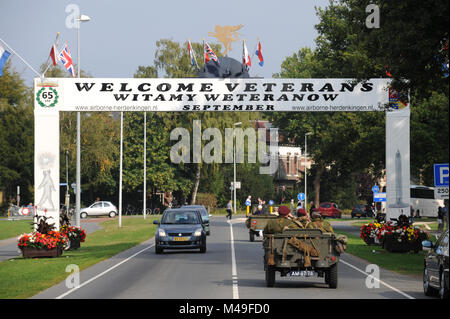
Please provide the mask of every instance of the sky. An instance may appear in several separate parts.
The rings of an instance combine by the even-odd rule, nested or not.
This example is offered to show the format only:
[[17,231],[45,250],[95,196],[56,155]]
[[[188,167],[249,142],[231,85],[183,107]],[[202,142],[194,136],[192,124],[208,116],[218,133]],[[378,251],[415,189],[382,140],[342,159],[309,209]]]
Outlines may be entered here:
[[[189,38],[193,42],[201,42],[204,37],[209,43],[218,43],[217,39],[208,35],[217,26],[243,24],[243,29],[239,30],[240,38],[245,40],[251,55],[259,37],[261,41],[264,66],[260,68],[254,55],[249,75],[270,78],[275,73],[280,72],[282,60],[306,46],[314,48],[317,35],[314,25],[318,23],[315,6],[323,8],[329,4],[328,0],[303,1],[297,0],[262,1],[250,0],[201,1],[197,0],[166,0],[162,1],[144,0],[83,0],[79,1],[49,0],[0,0],[0,37],[30,64],[35,69],[39,71],[40,65],[47,61],[51,47],[58,31],[60,35],[60,47],[67,40],[73,60],[77,64],[77,28],[70,28],[66,20],[70,20],[74,5],[78,8],[81,14],[88,15],[92,20],[81,24],[80,32],[81,68],[96,78],[131,78],[136,71],[139,65],[153,65],[157,40],[168,39],[183,43]],[[16,56],[12,56],[12,66],[24,78],[27,85],[32,86],[32,80],[36,75]],[[229,56],[240,61],[242,52],[241,41],[233,43]]]

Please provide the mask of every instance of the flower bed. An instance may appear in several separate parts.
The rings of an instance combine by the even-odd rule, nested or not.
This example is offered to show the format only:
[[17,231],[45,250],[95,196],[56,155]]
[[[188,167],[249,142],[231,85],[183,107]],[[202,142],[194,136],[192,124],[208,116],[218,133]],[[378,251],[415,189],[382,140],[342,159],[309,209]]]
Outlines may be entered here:
[[381,223],[375,223],[364,224],[361,228],[361,238],[369,245],[375,243],[381,244],[387,251],[394,252],[404,252],[412,250],[416,252],[422,249],[421,241],[428,239],[428,235],[420,228],[409,225],[395,225],[391,222]]
[[70,245],[69,249],[77,249],[80,247],[80,243],[85,241],[86,235],[86,231],[79,227],[72,226],[65,224],[67,225],[63,225],[60,229],[60,232],[65,234],[65,236],[69,239],[70,243]]
[[54,225],[47,222],[48,218],[45,216],[34,216],[38,220],[34,224],[38,226],[35,232],[23,234],[18,238],[18,246],[22,253],[24,258],[43,257],[50,257],[61,256],[63,248],[67,247],[69,240],[65,233],[54,230]]
[[22,234],[18,239],[18,246],[21,250],[24,258],[41,257],[52,257],[61,255],[62,251],[68,244],[68,238],[63,234],[57,231],[50,231],[49,233],[43,234],[39,232],[35,232],[27,234]]
[[373,222],[375,223],[364,224],[366,225],[361,226],[361,231],[360,236],[366,244],[371,245],[373,245],[380,244],[381,234],[381,229],[383,228],[383,224],[381,223]]

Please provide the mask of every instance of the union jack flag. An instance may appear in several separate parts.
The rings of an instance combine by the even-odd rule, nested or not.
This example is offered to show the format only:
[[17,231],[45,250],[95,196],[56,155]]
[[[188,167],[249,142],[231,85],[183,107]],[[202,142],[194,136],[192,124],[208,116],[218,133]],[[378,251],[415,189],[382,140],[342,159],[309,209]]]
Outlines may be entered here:
[[216,55],[209,45],[206,41],[204,41],[205,57],[205,63],[209,62],[211,59],[217,63],[219,63],[218,59]]
[[69,51],[67,43],[66,43],[63,49],[59,54],[59,58],[61,62],[64,66],[74,78],[76,76],[75,73],[75,69],[73,63],[72,58]]

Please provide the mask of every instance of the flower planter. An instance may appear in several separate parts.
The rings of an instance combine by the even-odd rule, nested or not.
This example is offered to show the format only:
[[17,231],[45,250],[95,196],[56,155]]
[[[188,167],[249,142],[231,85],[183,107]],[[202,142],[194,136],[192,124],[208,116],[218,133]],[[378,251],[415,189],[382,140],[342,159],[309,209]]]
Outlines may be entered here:
[[70,241],[70,245],[69,250],[75,250],[79,248],[80,248],[81,239],[79,238],[71,238],[69,239]]
[[397,252],[402,253],[406,252],[413,251],[416,253],[422,250],[422,246],[421,241],[420,239],[413,241],[403,241],[405,240],[400,241],[400,242],[396,239],[390,234],[385,236],[383,243],[383,248],[389,252]]
[[62,249],[57,247],[58,248],[47,249],[31,247],[22,247],[21,250],[24,258],[31,258],[52,257],[57,257],[61,256],[62,252]]

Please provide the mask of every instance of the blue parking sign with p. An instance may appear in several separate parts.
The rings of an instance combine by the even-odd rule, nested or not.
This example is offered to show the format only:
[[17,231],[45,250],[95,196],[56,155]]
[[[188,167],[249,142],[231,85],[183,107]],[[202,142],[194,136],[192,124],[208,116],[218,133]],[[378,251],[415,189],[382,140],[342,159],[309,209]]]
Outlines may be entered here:
[[449,164],[447,163],[445,164],[434,164],[434,177],[435,187],[448,187],[449,185]]

